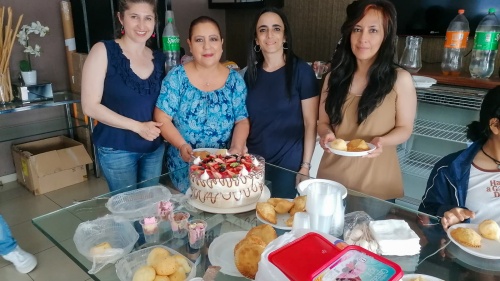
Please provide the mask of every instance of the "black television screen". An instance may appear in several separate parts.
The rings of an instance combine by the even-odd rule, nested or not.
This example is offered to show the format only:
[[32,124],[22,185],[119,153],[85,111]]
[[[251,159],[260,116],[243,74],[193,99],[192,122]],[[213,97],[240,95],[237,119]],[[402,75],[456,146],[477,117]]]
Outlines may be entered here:
[[398,35],[442,36],[445,36],[448,25],[458,13],[459,9],[465,9],[465,15],[469,22],[470,34],[474,34],[477,27],[482,18],[487,14],[489,8],[495,8],[497,17],[500,16],[500,0],[389,0],[395,5],[397,12]]

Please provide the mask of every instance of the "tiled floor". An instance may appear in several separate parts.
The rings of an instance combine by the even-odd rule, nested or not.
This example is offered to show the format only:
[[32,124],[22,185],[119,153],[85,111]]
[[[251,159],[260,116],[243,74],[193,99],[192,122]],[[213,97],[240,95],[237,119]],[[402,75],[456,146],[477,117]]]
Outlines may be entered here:
[[107,184],[103,178],[95,178],[92,174],[88,181],[51,192],[36,196],[31,193],[22,186],[16,182],[5,183],[0,189],[0,213],[10,226],[14,237],[23,249],[35,255],[38,260],[38,265],[32,272],[25,274],[18,273],[12,264],[0,258],[0,281],[65,281],[69,280],[76,281],[86,281],[92,279],[49,240],[32,224],[31,219],[55,210],[71,205],[76,200],[84,200],[108,192]]

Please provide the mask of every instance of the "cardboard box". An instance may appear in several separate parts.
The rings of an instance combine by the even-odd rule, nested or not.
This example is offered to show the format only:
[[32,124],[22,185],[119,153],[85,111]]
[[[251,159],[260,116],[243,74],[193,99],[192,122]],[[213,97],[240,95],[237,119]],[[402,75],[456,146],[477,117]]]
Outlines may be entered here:
[[12,146],[13,157],[17,175],[18,182],[37,195],[52,191],[87,180],[87,174],[86,165],[93,162],[82,144],[74,140],[64,136],[59,136],[21,144],[16,144]]
[[71,78],[71,91],[74,93],[81,93],[81,82],[83,66],[88,54],[80,53],[73,52],[71,55],[72,55],[72,59],[73,75]]

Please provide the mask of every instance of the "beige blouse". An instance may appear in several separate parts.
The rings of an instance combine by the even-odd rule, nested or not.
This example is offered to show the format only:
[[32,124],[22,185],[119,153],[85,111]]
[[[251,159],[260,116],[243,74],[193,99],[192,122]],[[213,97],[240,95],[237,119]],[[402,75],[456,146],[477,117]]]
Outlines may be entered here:
[[[350,157],[336,155],[328,153],[324,153],[319,166],[317,177],[336,181],[351,189],[376,197],[383,199],[391,199],[398,198],[403,196],[403,187],[401,171],[396,150],[396,146],[384,146],[382,154],[374,158]],[[347,141],[358,138],[364,139],[366,142],[370,142],[374,137],[382,136],[388,133],[395,127],[396,121],[396,105],[397,95],[394,89],[386,96],[381,105],[376,108],[361,125],[357,125],[357,110],[359,101],[361,97],[349,94],[347,98],[343,109],[344,111],[342,123],[335,128],[334,132],[336,137]]]

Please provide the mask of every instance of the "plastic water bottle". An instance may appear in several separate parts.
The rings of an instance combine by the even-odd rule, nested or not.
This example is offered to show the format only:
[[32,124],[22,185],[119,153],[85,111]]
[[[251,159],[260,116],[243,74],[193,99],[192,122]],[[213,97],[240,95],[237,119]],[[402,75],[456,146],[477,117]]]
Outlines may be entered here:
[[469,68],[472,78],[489,78],[492,74],[494,70],[494,65],[496,54],[497,53],[500,34],[500,24],[498,18],[496,17],[494,8],[490,8],[487,15],[482,19],[477,28],[474,40],[474,44],[471,61]]
[[443,60],[442,58],[441,68],[444,75],[458,76],[462,69],[462,62],[463,56],[467,47],[467,43],[470,30],[469,27],[469,23],[467,19],[464,15],[464,10],[460,9],[457,16],[451,21],[449,25],[446,33],[446,37],[444,45]]
[[167,23],[164,29],[162,36],[162,41],[163,51],[166,56],[166,62],[167,72],[171,70],[174,67],[180,64],[180,39],[179,34],[171,16],[167,18]]

